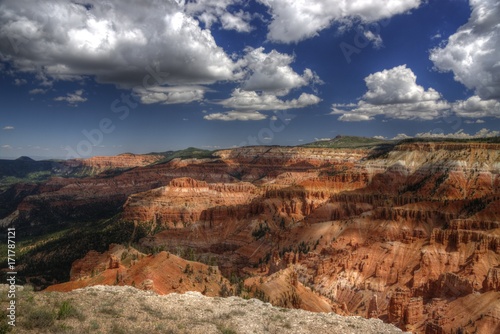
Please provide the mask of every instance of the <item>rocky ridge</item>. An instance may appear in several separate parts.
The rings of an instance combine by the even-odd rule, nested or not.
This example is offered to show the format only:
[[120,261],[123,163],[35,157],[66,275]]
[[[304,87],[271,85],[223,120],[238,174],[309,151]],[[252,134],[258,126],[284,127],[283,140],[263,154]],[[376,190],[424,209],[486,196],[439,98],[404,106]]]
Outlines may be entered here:
[[[94,286],[65,293],[50,292],[33,294],[28,292],[22,292],[19,302],[23,311],[19,311],[16,329],[16,333],[44,333],[68,331],[75,333],[101,332],[114,333],[118,332],[131,333],[145,332],[150,333],[188,333],[192,334],[231,333],[330,333],[334,334],[363,333],[391,334],[402,333],[400,329],[375,319],[364,319],[360,317],[345,317],[330,313],[315,313],[302,310],[294,310],[279,308],[255,299],[246,300],[238,297],[220,298],[207,297],[198,292],[176,293],[161,296],[149,291],[143,291],[130,287],[104,286]],[[62,301],[71,306],[71,311],[64,312],[64,317],[60,317]],[[44,313],[47,317],[43,322],[36,320],[35,315]]]

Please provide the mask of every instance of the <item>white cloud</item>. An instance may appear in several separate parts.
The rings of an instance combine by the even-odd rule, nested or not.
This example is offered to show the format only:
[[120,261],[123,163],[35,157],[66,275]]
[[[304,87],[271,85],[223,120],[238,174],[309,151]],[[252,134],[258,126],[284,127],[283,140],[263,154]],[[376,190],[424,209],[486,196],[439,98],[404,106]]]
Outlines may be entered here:
[[454,133],[448,133],[448,134],[432,132],[418,133],[413,137],[405,134],[399,134],[391,139],[394,140],[400,140],[410,138],[437,138],[460,139],[467,139],[482,138],[486,138],[500,136],[500,131],[483,128],[474,134],[465,133],[463,129],[461,129]]
[[314,138],[315,141],[327,141],[331,140],[331,138]]
[[206,120],[234,121],[255,121],[262,120],[267,118],[267,116],[257,111],[237,111],[233,110],[233,111],[208,114],[203,117]]
[[495,99],[485,100],[482,99],[478,96],[475,95],[464,101],[458,101],[454,103],[452,109],[458,116],[475,118],[482,117],[495,117],[500,118],[500,101]]
[[296,42],[316,36],[320,31],[331,26],[335,22],[339,22],[343,24],[357,20],[366,23],[374,22],[383,19],[389,18],[395,15],[407,12],[412,9],[417,8],[421,2],[420,0],[318,0],[313,2],[305,0],[258,0],[263,4],[269,7],[272,17],[272,21],[269,26],[268,39],[272,41],[288,43]]
[[228,8],[240,1],[234,0],[199,0],[197,1],[192,1],[185,3],[184,8],[186,13],[195,17],[204,24],[206,28],[210,28],[215,22],[220,22],[222,28],[226,30],[235,30],[239,32],[249,32],[253,30],[253,27],[249,24],[252,19],[252,15],[240,9],[240,10],[232,12]]
[[4,61],[9,61],[17,71],[34,73],[46,84],[55,79],[64,80],[74,80],[89,76],[95,77],[98,82],[112,83],[122,87],[132,87],[145,84],[152,85],[162,84],[177,85],[212,83],[221,80],[233,80],[237,77],[234,63],[216,43],[210,31],[201,28],[196,20],[184,12],[183,8],[175,1],[163,1],[147,0],[125,4],[118,0],[101,1],[93,0],[86,1],[87,6],[71,2],[52,0],[34,2],[27,0],[5,0],[0,3],[0,52]]
[[392,140],[400,140],[409,138],[413,138],[412,137],[405,134],[403,133],[399,133],[401,134],[397,134],[394,138],[393,136]]
[[441,99],[441,95],[432,88],[426,90],[421,86],[416,83],[417,76],[405,65],[401,65],[388,70],[385,70],[371,74],[364,79],[368,90],[361,98],[357,105],[353,108],[351,104],[345,105],[333,104],[331,115],[342,114],[338,119],[342,121],[363,121],[372,120],[375,115],[383,115],[387,118],[402,119],[415,119],[428,120],[444,116],[450,108],[449,103]]
[[469,124],[481,124],[485,123],[485,121],[480,119],[479,119],[475,121],[471,120],[468,120],[464,121],[464,123]]
[[0,147],[3,149],[11,150],[13,147],[11,145],[5,144]]
[[375,105],[397,104],[404,103],[412,103],[426,101],[434,101],[440,99],[440,94],[430,87],[426,92],[423,87],[416,84],[416,75],[405,65],[401,65],[388,70],[385,70],[371,74],[364,79],[368,90],[364,95],[362,99],[368,103]]
[[417,133],[414,137],[421,138],[442,138],[463,139],[482,138],[495,137],[500,135],[500,131],[495,131],[497,130],[492,131],[488,129],[484,128],[480,130],[475,134],[469,134],[465,133],[463,129],[461,129],[454,133],[445,134],[441,133],[434,133],[430,132],[424,133]]
[[1,129],[6,130],[13,130],[14,128],[14,126],[5,126]]
[[[339,119],[337,120],[342,121],[350,122],[363,121],[367,121],[375,119],[372,116],[354,113],[345,113],[337,118]],[[335,113],[339,112],[343,112],[334,109]]]
[[383,46],[383,42],[381,36],[378,34],[376,34],[369,30],[365,30],[367,31],[364,31],[364,35],[367,40],[373,43],[374,47],[377,49],[381,48]]
[[141,103],[146,104],[160,103],[165,104],[187,103],[195,101],[199,101],[203,99],[206,88],[201,86],[186,86],[164,87],[158,86],[149,88],[137,87],[132,91],[139,96]]
[[20,86],[26,84],[27,82],[28,81],[24,79],[20,79],[16,78],[15,80],[14,78],[14,83],[16,86]]
[[497,0],[469,0],[472,11],[471,15],[467,23],[459,28],[456,33],[449,37],[446,45],[431,49],[430,57],[439,71],[447,72],[452,70],[456,81],[460,82],[470,89],[474,90],[476,95],[485,100],[494,99],[500,99],[500,26],[499,22],[500,14],[500,7]]
[[271,92],[279,96],[285,95],[289,93],[291,89],[298,88],[313,83],[321,83],[320,79],[314,72],[306,68],[301,76],[293,70],[289,65],[294,61],[294,57],[287,54],[283,54],[273,50],[266,54],[263,47],[255,49],[251,48],[247,48],[245,57],[237,63],[246,70],[246,77],[242,85],[242,89],[250,91],[262,91]]
[[333,105],[332,103],[332,108],[350,108],[355,107],[358,105],[354,103],[343,104],[341,103],[334,103]]
[[372,137],[375,139],[384,140],[388,139],[386,137],[379,135],[375,136]]
[[301,108],[319,103],[321,99],[313,94],[303,93],[297,99],[287,100],[281,100],[276,95],[260,93],[253,91],[244,91],[238,88],[232,92],[231,97],[218,103],[228,108],[242,110],[283,110],[297,108]]
[[47,91],[48,90],[37,88],[31,90],[30,89],[29,94],[35,95],[33,94],[45,94]]
[[65,101],[69,103],[71,105],[76,106],[78,103],[87,101],[87,98],[83,97],[83,90],[82,89],[78,90],[77,90],[73,93],[69,93],[65,96],[61,96],[54,98],[54,101]]
[[251,20],[251,15],[247,12],[241,10],[234,13],[227,12],[223,13],[220,19],[223,29],[230,30],[235,30],[239,32],[249,32],[253,30],[253,27],[249,23]]

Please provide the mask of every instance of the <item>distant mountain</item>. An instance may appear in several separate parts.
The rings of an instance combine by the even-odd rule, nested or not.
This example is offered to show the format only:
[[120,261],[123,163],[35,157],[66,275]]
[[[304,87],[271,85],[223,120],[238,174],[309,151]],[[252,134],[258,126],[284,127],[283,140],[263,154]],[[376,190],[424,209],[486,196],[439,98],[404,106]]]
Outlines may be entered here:
[[17,157],[16,161],[21,161],[34,162],[35,160],[29,157],[25,156],[22,156],[18,158]]
[[376,147],[382,145],[394,145],[397,141],[389,140],[383,140],[374,138],[351,136],[343,136],[339,135],[332,139],[328,140],[322,140],[316,141],[312,143],[301,145],[301,147],[331,148],[357,148],[368,149]]

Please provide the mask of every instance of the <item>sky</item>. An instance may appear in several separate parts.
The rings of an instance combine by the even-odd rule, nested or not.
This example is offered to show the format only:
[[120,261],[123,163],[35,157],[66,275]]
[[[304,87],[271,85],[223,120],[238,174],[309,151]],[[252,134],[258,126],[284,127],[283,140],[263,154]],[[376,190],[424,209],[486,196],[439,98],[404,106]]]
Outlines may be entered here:
[[350,135],[391,139],[420,136],[441,136],[466,137],[499,135],[500,124],[500,2],[496,0],[226,0],[149,0],[65,1],[1,0],[0,8],[0,158],[9,159],[25,156],[36,158],[83,158],[99,155],[158,152],[194,147],[212,150],[251,145],[299,145],[340,135]]

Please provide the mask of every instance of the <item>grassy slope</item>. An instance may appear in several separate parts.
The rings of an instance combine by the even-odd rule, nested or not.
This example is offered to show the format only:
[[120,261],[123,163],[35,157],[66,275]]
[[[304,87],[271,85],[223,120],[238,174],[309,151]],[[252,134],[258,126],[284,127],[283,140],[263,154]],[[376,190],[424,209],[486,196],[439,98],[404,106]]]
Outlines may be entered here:
[[172,160],[177,158],[184,159],[196,159],[213,158],[212,151],[190,147],[185,149],[176,151],[156,152],[148,153],[151,154],[157,154],[162,155],[166,158],[160,160],[155,163],[156,164],[166,163]]
[[375,139],[375,138],[360,137],[350,136],[338,136],[330,140],[318,141],[311,143],[301,145],[301,147],[328,148],[343,148],[362,149],[366,149],[375,148],[382,145],[391,145],[395,143],[395,141]]

